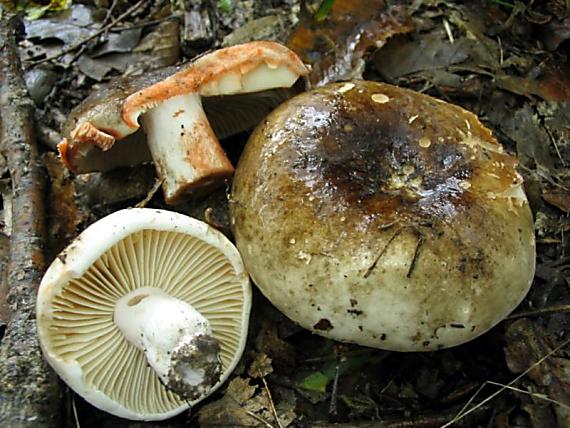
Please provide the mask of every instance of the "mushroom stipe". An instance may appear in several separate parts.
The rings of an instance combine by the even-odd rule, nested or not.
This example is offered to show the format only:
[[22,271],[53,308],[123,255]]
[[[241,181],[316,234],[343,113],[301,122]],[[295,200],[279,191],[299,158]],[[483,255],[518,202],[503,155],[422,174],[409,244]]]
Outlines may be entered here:
[[253,281],[278,309],[302,326],[318,334],[341,341],[396,351],[428,351],[458,345],[477,337],[498,323],[522,301],[532,282],[535,268],[535,242],[532,216],[514,157],[506,153],[475,115],[458,107],[416,92],[377,82],[356,81],[333,84],[297,95],[274,110],[253,132],[238,163],[232,187],[230,211],[235,241]]

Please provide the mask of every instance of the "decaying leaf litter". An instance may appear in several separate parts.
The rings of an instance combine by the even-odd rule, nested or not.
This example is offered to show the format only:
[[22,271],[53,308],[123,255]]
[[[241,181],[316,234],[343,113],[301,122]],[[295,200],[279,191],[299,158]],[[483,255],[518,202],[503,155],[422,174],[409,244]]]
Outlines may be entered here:
[[[312,66],[311,83],[363,77],[409,87],[462,106],[478,114],[510,152],[517,154],[534,215],[538,246],[536,279],[529,295],[510,318],[471,344],[433,353],[397,354],[336,343],[306,333],[277,312],[263,297],[257,294],[246,355],[225,390],[195,410],[157,426],[438,426],[457,421],[454,426],[569,426],[568,340],[568,268],[570,128],[568,42],[569,5],[563,1],[531,3],[483,1],[461,4],[451,1],[377,2],[300,2],[292,1],[238,2],[74,2],[67,11],[46,13],[36,20],[25,20],[18,39],[23,75],[11,54],[9,20],[3,19],[2,65],[3,241],[11,241],[10,250],[3,244],[3,281],[0,312],[3,325],[0,351],[2,379],[0,404],[3,426],[70,426],[133,425],[92,408],[57,382],[40,358],[33,326],[33,291],[45,265],[86,226],[105,215],[144,200],[155,184],[153,169],[149,165],[107,173],[72,176],[65,170],[53,150],[60,138],[58,134],[69,111],[98,86],[119,75],[135,75],[190,58],[209,49],[251,40],[266,39],[284,41]],[[202,200],[177,206],[175,210],[203,219],[229,234],[226,189],[222,189]],[[244,133],[223,143],[235,162],[248,135]],[[165,207],[160,193],[149,198],[147,207]],[[32,130],[35,126],[39,159],[34,155]],[[22,92],[23,76],[33,103]],[[48,198],[41,198],[43,180]],[[41,161],[39,168],[25,166]]]

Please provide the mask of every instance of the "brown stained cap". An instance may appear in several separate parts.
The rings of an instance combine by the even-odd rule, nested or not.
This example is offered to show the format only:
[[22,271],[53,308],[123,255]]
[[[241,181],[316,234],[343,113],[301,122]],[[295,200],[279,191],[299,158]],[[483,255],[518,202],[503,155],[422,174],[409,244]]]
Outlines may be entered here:
[[329,85],[298,95],[279,106],[255,130],[242,153],[233,181],[230,209],[235,239],[251,277],[264,294],[284,314],[307,329],[333,339],[397,351],[427,351],[457,345],[477,337],[495,325],[521,302],[534,278],[535,250],[533,220],[520,175],[516,172],[516,158],[506,152],[474,114],[458,107],[416,92],[376,82],[356,81]]

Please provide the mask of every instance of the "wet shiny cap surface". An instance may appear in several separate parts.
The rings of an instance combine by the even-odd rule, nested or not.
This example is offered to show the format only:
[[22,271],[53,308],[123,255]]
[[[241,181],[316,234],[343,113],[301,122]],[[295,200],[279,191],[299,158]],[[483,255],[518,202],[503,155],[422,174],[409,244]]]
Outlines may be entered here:
[[473,114],[459,107],[413,91],[377,82],[354,81],[332,84],[299,95],[280,106],[254,131],[241,157],[233,183],[231,211],[237,245],[255,283],[278,308],[305,328],[334,339],[394,350],[429,350],[456,345],[482,334],[510,312],[524,297],[534,274],[534,237],[532,218],[514,156],[510,156]]
[[478,193],[488,193],[488,186],[472,188],[471,182],[493,174],[497,176],[494,190],[506,190],[521,181],[513,168],[514,159],[503,152],[503,148],[492,139],[489,131],[481,125],[474,115],[460,108],[408,90],[370,82],[334,84],[296,99],[294,116],[290,116],[281,123],[281,129],[272,128],[268,139],[278,146],[280,141],[292,140],[291,146],[282,152],[293,179],[304,183],[316,198],[338,198],[341,203],[354,206],[364,214],[382,215],[387,221],[410,219],[427,221],[442,220],[453,216],[456,210],[473,202]]

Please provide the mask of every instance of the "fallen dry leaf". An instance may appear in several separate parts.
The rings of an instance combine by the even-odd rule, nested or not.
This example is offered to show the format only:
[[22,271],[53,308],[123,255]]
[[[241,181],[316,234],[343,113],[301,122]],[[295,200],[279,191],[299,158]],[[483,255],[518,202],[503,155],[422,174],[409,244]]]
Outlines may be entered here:
[[550,204],[558,208],[566,213],[570,213],[570,192],[561,190],[545,190],[542,196],[545,201]]
[[[203,407],[198,414],[199,427],[233,427],[242,426],[246,427],[275,426],[275,415],[273,411],[273,404],[266,390],[250,384],[250,379],[235,377],[229,384],[224,396],[220,399]],[[279,418],[279,425],[284,428],[290,425],[296,417],[293,405],[289,400],[283,400],[275,405],[275,410]]]
[[260,353],[268,356],[277,370],[287,372],[293,369],[295,365],[295,351],[293,346],[279,337],[278,329],[273,323],[266,321],[262,323],[261,328],[255,340],[255,347]]
[[535,95],[547,101],[560,102],[566,102],[570,101],[570,67],[565,67],[561,69],[546,69],[539,78],[528,78],[504,74],[499,74],[495,76],[495,80],[497,87],[507,90],[518,95],[527,96]]
[[253,397],[257,390],[257,386],[249,384],[249,379],[243,379],[245,378],[235,377],[229,384],[226,390],[226,396],[234,401],[238,404],[243,404]]
[[547,49],[552,50],[552,51],[558,49],[561,43],[569,39],[570,39],[570,16],[560,20],[552,20],[544,25],[541,29],[540,32],[541,37]]
[[[536,364],[555,348],[554,341],[541,326],[539,321],[527,319],[519,319],[508,326],[505,339],[507,344],[505,352],[507,365],[513,373],[521,373],[533,366],[526,376],[537,386],[532,389],[536,396],[531,396],[532,401],[543,407],[548,404],[544,402],[543,397],[557,401],[560,405],[553,404],[553,408],[559,427],[570,426],[570,362],[565,358],[560,358],[555,355],[546,359],[539,364]],[[547,415],[542,414],[541,423],[534,426],[555,426],[548,423]]]
[[272,373],[273,373],[272,360],[264,353],[257,354],[248,371],[249,376],[253,378],[257,378],[264,377]]
[[306,16],[297,28],[289,38],[287,45],[299,55],[305,63],[310,64],[312,68],[309,78],[310,83],[315,86],[320,86],[330,82],[361,78],[365,63],[364,58],[369,49],[382,47],[389,38],[395,35],[408,33],[413,30],[413,24],[406,7],[402,6],[391,6],[386,9],[384,0],[336,0],[331,10],[325,19],[317,22],[313,16]]

